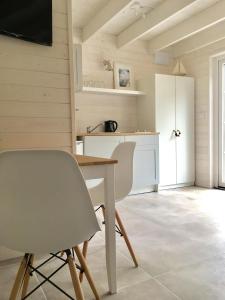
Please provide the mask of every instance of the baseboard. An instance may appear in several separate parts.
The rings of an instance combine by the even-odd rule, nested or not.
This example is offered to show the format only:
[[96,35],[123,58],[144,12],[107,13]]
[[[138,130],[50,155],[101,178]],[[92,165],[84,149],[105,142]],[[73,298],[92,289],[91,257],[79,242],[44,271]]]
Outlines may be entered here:
[[157,185],[154,185],[150,186],[148,188],[135,190],[131,190],[130,194],[128,195],[135,195],[147,193],[156,192],[157,190]]
[[159,185],[159,190],[175,189],[177,188],[188,187],[196,185],[193,183],[195,182],[190,182],[192,183],[185,183],[174,185],[169,185],[163,186]]

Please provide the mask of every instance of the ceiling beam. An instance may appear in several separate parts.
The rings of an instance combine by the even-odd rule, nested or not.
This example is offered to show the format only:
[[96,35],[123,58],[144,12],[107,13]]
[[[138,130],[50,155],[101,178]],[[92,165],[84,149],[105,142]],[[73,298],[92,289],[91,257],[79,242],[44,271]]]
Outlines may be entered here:
[[200,0],[168,0],[163,2],[148,13],[145,18],[141,18],[126,29],[118,35],[117,40],[117,44],[118,48],[122,47],[133,42],[144,35],[150,32],[158,26],[159,26],[163,23],[164,24],[169,21],[174,17],[184,12],[184,10],[190,8],[194,4]]
[[198,33],[191,37],[173,46],[173,53],[174,57],[179,57],[185,54],[187,54],[199,49],[203,48],[207,46],[223,39],[225,39],[225,21],[223,21],[210,28]]
[[212,26],[225,19],[225,1],[221,0],[214,5],[197,14],[183,22],[178,24],[167,31],[149,41],[149,48],[150,52],[158,51],[166,48],[174,44],[199,32]]
[[111,21],[114,18],[124,9],[129,6],[132,1],[133,0],[111,0],[88,22],[85,27],[84,25],[83,31],[83,35],[82,37],[83,41],[87,40],[98,31],[105,25]]

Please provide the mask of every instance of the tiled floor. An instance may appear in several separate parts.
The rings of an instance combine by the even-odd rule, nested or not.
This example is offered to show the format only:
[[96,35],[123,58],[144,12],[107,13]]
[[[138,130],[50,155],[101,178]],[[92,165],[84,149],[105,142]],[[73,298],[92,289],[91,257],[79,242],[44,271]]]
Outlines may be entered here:
[[[225,191],[211,190],[196,188],[186,188],[175,190],[163,191],[158,194],[154,193],[129,197],[122,202],[117,204],[138,257],[140,264],[138,269],[134,268],[122,238],[117,237],[117,260],[118,282],[118,294],[111,296],[107,294],[107,281],[104,256],[104,233],[97,234],[91,243],[88,257],[88,261],[99,292],[103,299],[122,300],[173,300],[177,299],[188,300],[225,300]],[[8,295],[19,263],[11,262],[11,264],[0,263],[0,300],[8,300]],[[43,290],[29,298],[34,300],[51,299],[59,300],[67,298],[56,291],[53,287],[46,285]],[[55,276],[55,281],[69,293],[74,294],[69,278],[68,272],[65,270]],[[85,280],[83,286],[87,300],[94,299]],[[44,268],[46,273],[50,272],[60,262],[56,261]],[[32,277],[32,283],[35,284],[36,279]]]

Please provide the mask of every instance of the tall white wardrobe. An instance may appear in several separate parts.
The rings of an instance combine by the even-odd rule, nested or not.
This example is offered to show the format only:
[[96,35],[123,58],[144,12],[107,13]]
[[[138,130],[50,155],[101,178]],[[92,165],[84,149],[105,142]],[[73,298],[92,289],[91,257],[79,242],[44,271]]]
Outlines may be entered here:
[[139,130],[150,130],[160,132],[159,139],[159,175],[160,181],[159,187],[162,188],[193,185],[195,180],[194,135],[194,79],[190,77],[156,74],[152,76],[139,81],[139,89],[147,93],[138,102],[137,106],[138,116],[138,124]]

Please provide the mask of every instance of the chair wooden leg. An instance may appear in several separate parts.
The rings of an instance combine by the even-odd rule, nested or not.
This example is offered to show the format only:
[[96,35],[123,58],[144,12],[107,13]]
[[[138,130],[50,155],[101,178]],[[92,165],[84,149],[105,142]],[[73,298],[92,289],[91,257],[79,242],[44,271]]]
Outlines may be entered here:
[[92,290],[94,295],[95,295],[96,300],[100,300],[100,298],[94,283],[93,279],[91,275],[85,259],[83,255],[78,246],[75,246],[74,249],[80,263],[82,268],[84,269],[84,272],[87,279]]
[[17,274],[12,290],[10,295],[9,300],[16,300],[17,297],[20,290],[22,286],[23,282],[27,267],[29,259],[30,259],[30,254],[25,254],[21,263],[18,271]]
[[119,226],[121,232],[125,241],[131,256],[135,265],[135,267],[138,267],[138,263],[132,247],[127,234],[121,219],[119,215],[117,209],[116,212],[116,219]]
[[[134,253],[134,251],[132,247],[127,234],[124,226],[117,210],[116,210],[115,214],[117,223],[118,223],[119,227],[124,239],[129,251],[135,265],[135,267],[138,267],[138,264],[137,259]],[[105,219],[105,209],[104,205],[100,206],[102,207],[103,216]]]
[[[87,253],[89,241],[85,241],[83,244],[83,246],[82,253],[84,258],[88,257],[87,256]],[[85,273],[81,272],[80,271],[79,279],[81,283],[83,280],[83,274]]]
[[71,251],[70,250],[66,250],[67,258],[68,263],[71,277],[75,293],[76,297],[77,300],[84,300],[84,296],[83,293],[78,276],[74,263],[73,259],[71,255]]
[[[31,270],[29,266],[27,266],[25,275],[24,280],[21,296],[21,300],[22,299],[27,295],[27,291],[30,279],[31,274],[30,276],[30,274]],[[31,266],[33,265],[34,255],[31,255],[30,258],[29,262]]]

